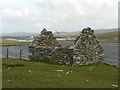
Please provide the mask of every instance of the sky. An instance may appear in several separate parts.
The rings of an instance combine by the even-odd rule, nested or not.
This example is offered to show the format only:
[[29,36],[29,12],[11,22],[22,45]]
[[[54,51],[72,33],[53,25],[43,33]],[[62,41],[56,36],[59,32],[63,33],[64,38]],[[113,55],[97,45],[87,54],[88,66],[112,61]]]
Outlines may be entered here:
[[84,28],[86,27],[90,27],[93,29],[100,29],[117,28],[118,26],[118,1],[120,0],[1,0],[0,3],[0,30],[4,33],[23,32],[38,33],[44,28],[45,28],[54,32],[56,31],[61,32],[67,32],[80,31]]

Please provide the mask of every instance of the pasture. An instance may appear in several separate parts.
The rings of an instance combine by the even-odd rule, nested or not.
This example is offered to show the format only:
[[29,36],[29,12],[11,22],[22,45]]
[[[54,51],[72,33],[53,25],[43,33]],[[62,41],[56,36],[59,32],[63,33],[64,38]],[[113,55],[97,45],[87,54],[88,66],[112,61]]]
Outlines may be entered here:
[[47,62],[35,62],[22,60],[12,59],[2,59],[2,69],[3,75],[2,79],[3,88],[114,88],[118,87],[118,69],[119,68],[108,65],[97,65],[79,66],[60,65],[56,64]]

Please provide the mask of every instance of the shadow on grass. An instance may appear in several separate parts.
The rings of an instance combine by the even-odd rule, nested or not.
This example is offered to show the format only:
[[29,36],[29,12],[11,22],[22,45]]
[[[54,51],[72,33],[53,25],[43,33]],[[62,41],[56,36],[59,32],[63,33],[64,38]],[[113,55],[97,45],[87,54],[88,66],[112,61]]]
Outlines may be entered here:
[[23,64],[2,64],[3,66],[10,67],[17,67],[26,66]]

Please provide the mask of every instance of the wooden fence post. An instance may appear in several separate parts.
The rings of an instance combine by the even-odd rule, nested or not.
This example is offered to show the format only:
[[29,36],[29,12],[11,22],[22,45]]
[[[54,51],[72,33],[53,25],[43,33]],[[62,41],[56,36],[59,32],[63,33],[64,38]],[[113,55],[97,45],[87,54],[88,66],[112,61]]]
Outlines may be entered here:
[[19,57],[21,60],[22,53],[22,49],[20,49],[20,57]]
[[9,50],[7,47],[7,54],[6,58],[8,58]]

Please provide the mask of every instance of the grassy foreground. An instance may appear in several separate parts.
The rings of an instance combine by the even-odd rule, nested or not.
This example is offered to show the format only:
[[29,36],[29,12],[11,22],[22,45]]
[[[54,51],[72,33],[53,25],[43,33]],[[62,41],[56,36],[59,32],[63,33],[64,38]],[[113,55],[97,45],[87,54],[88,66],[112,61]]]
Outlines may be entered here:
[[3,70],[3,88],[114,88],[118,86],[118,68],[116,67],[111,66],[107,65],[99,65],[81,66],[73,66],[75,67],[64,65],[60,65],[50,64],[42,62],[34,62],[21,60],[11,59],[4,59],[2,60],[3,68],[2,66]]

